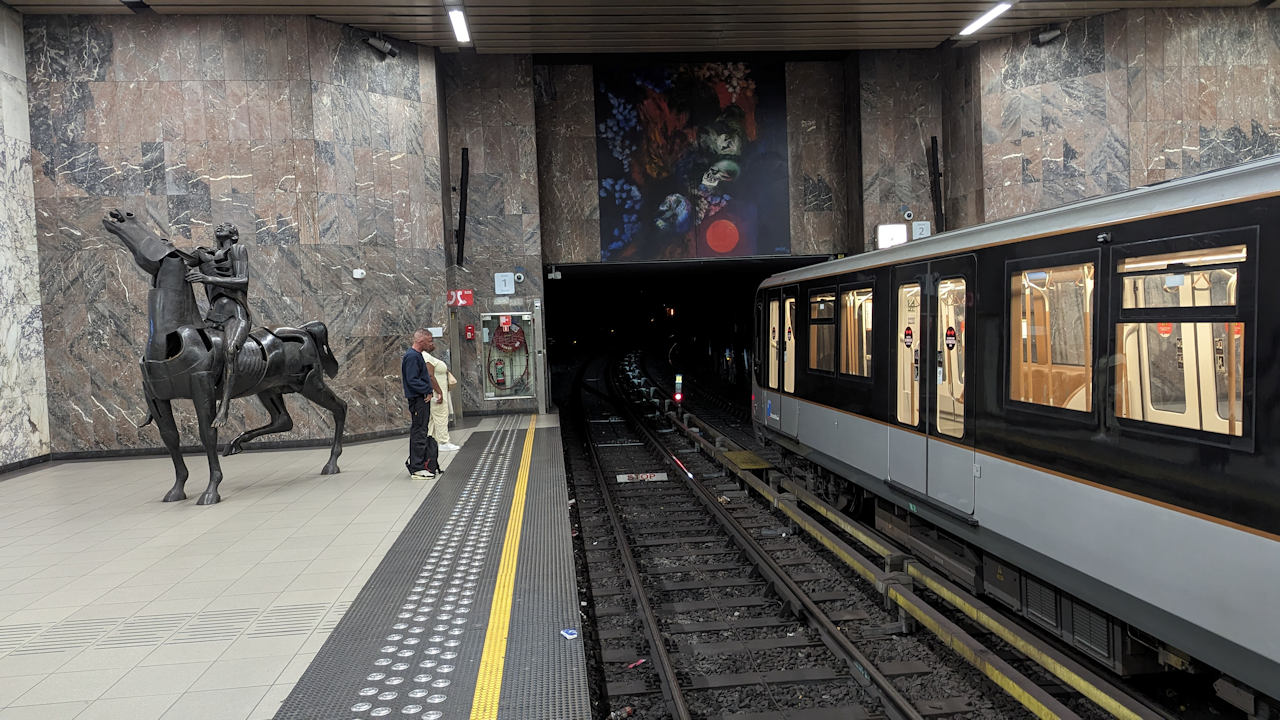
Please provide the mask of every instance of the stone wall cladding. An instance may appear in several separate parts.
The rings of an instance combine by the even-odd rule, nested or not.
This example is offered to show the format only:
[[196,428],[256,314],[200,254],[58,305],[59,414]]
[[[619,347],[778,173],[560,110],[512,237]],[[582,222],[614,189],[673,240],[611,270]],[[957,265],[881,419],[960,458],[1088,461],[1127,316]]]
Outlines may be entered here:
[[45,368],[44,321],[40,295],[40,267],[36,236],[29,122],[27,110],[28,98],[21,15],[0,5],[0,467],[38,458],[51,452]]
[[[444,271],[439,185],[439,150],[433,94],[423,101],[423,71],[434,72],[433,50],[402,44],[398,58],[383,57],[361,41],[362,32],[303,16],[27,16],[26,57],[31,86],[32,151],[41,273],[54,453],[157,446],[155,432],[132,427],[145,414],[136,362],[146,337],[146,282],[121,245],[100,227],[103,211],[116,207],[142,215],[181,246],[212,244],[212,228],[223,221],[236,223],[251,258],[250,299],[254,324],[294,324],[323,319],[342,367],[333,387],[349,403],[348,434],[397,430],[406,420],[397,373],[400,350],[428,308],[433,276],[440,285]],[[266,440],[326,438],[333,431],[329,415],[298,396],[286,397],[296,428]],[[236,400],[224,436],[264,423],[267,416],[255,399]],[[184,441],[194,443],[194,415],[188,403],[178,402]],[[351,278],[355,267],[367,270],[363,281]]]

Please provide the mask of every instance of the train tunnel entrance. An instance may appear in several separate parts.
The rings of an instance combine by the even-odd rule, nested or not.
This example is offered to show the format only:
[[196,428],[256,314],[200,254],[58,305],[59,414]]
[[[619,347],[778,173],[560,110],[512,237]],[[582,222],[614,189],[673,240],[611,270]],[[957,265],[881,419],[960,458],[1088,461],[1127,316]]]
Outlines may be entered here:
[[753,294],[761,281],[772,274],[829,260],[828,256],[789,257],[628,263],[558,265],[545,267],[545,319],[548,359],[553,375],[597,354],[639,349],[666,354],[685,371],[719,377],[728,386],[750,394],[748,349],[752,342]]

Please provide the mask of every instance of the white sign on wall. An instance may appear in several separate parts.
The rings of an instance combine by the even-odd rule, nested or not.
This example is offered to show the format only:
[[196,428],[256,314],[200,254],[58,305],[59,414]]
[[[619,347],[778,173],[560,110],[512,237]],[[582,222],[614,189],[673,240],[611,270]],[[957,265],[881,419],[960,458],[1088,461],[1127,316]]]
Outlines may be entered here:
[[494,274],[495,290],[495,294],[500,295],[511,295],[515,293],[515,274],[510,272]]

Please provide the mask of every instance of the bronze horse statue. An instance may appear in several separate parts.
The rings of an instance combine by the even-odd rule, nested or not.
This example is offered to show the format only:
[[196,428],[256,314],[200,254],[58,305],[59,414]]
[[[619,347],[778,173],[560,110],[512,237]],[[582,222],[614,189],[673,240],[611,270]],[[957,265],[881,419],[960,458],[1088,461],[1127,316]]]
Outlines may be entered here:
[[[185,277],[196,258],[149,230],[131,214],[113,210],[103,218],[104,227],[123,242],[140,268],[153,278],[148,297],[149,335],[141,363],[144,390],[149,414],[142,427],[154,419],[175,467],[176,482],[164,498],[165,503],[187,499],[183,488],[189,475],[179,445],[179,435],[172,408],[172,399],[191,398],[196,410],[201,440],[208,458],[211,480],[196,504],[207,505],[219,502],[218,486],[223,478],[217,454],[217,429],[213,424],[224,360],[222,332],[207,327],[201,318],[192,285]],[[321,472],[326,475],[337,473],[347,406],[325,383],[324,376],[335,377],[339,365],[329,346],[326,325],[312,321],[299,327],[256,327],[237,356],[231,398],[256,394],[271,417],[266,425],[242,432],[226,447],[225,456],[241,452],[243,443],[263,435],[291,430],[293,424],[282,395],[296,392],[333,413],[335,428],[330,457]]]

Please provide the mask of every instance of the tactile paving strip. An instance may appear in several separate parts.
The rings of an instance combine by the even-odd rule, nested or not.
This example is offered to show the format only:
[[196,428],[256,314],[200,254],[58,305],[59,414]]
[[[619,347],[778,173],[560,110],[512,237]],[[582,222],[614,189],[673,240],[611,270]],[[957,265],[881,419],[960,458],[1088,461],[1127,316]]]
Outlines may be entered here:
[[[557,429],[539,429],[535,436],[534,458],[544,460],[532,463],[527,492],[524,526],[516,575],[508,650],[499,703],[499,717],[526,720],[590,720],[591,714],[585,656],[580,633],[581,627],[561,437]],[[570,639],[560,633],[567,628],[580,634]]]
[[503,534],[524,433],[519,416],[504,419],[493,433],[476,432],[470,439],[399,536],[275,716],[275,720],[345,720],[392,716],[433,720],[466,716],[474,693],[476,675],[483,646],[493,582],[500,560]]

